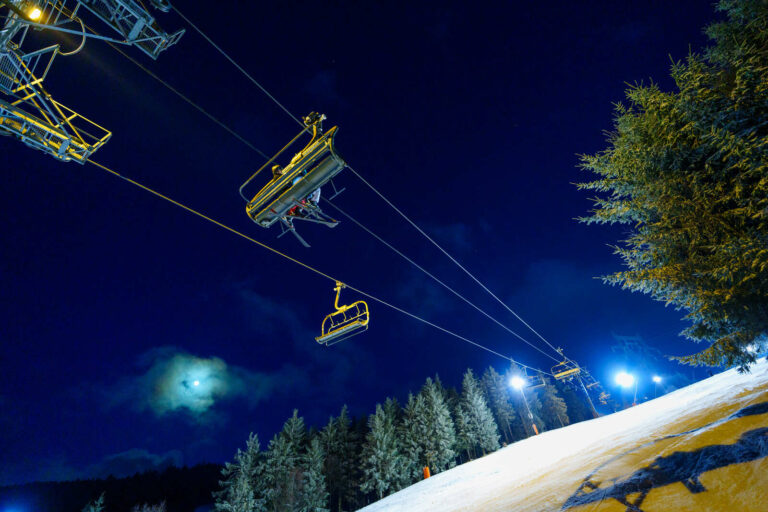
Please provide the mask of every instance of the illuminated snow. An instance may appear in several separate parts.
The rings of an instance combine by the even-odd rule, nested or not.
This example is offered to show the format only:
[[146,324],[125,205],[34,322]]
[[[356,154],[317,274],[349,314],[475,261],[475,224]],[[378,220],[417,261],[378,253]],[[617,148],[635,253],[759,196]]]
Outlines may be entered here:
[[[723,510],[765,512],[768,501],[768,408],[768,364],[762,358],[748,375],[731,370],[664,396],[617,413],[534,436],[481,458],[436,475],[364,508],[364,512],[437,510],[442,511],[586,512],[639,510],[644,512],[689,511],[719,511]],[[643,477],[634,484],[642,489],[651,473],[655,478],[664,468],[672,480],[651,488],[645,496],[625,491],[634,478]],[[756,435],[759,454],[749,452],[735,463],[726,456],[710,454],[734,453],[740,442]],[[693,480],[673,480],[680,472],[667,466],[679,460],[692,460],[698,473]],[[627,494],[617,497],[609,493],[621,488]],[[619,502],[625,498],[635,509]]]

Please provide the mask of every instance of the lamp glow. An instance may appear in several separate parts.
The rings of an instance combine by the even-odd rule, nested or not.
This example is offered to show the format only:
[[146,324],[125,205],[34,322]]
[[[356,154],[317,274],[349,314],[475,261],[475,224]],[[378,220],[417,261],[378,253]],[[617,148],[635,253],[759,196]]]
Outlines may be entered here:
[[193,383],[193,385],[197,387],[198,386],[200,385],[200,381],[199,380],[195,380]]
[[621,372],[616,375],[615,380],[618,385],[622,387],[628,387],[632,386],[635,382],[634,376],[625,372]]
[[657,375],[654,375],[652,378],[653,382],[657,384],[661,382],[661,377]]
[[514,376],[509,380],[510,385],[516,389],[522,389],[525,385],[525,380],[522,378],[518,376]]
[[42,13],[42,12],[39,8],[35,7],[29,13],[29,18],[32,20],[37,20],[41,17]]

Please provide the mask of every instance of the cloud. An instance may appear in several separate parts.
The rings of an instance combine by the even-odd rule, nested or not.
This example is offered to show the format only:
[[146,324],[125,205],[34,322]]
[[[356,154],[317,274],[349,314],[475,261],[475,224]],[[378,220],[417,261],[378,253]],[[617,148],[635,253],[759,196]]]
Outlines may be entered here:
[[183,454],[177,450],[168,451],[162,454],[154,454],[142,449],[132,449],[120,453],[109,455],[99,462],[88,467],[85,472],[90,478],[105,478],[111,475],[118,478],[124,477],[153,470],[160,471],[173,466],[181,466],[183,462]]
[[136,410],[150,410],[159,417],[174,412],[183,412],[200,419],[219,402],[237,399],[243,400],[252,407],[271,395],[275,390],[277,382],[283,380],[282,372],[265,373],[255,372],[227,363],[219,357],[199,357],[174,347],[167,346],[151,350],[139,358],[139,367],[145,369],[143,373],[123,379],[116,384],[105,389],[110,405],[130,404]]

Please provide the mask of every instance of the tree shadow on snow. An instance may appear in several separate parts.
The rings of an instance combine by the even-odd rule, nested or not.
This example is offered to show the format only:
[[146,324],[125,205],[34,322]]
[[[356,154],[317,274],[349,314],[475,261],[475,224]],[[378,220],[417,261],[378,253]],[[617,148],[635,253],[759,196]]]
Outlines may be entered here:
[[[690,493],[699,493],[707,491],[698,478],[704,473],[727,466],[757,460],[768,456],[768,427],[758,428],[744,432],[734,444],[710,445],[688,452],[682,451],[658,457],[647,466],[639,469],[629,475],[610,479],[608,487],[601,487],[602,482],[595,479],[597,473],[611,463],[620,458],[661,441],[683,436],[742,417],[758,415],[768,413],[768,401],[748,406],[725,418],[695,429],[661,438],[642,445],[611,458],[589,474],[575,492],[566,501],[561,510],[565,510],[609,499],[614,499],[626,507],[626,512],[644,512],[641,508],[643,501],[653,489],[681,482]],[[630,495],[637,495],[633,502],[628,501]]]

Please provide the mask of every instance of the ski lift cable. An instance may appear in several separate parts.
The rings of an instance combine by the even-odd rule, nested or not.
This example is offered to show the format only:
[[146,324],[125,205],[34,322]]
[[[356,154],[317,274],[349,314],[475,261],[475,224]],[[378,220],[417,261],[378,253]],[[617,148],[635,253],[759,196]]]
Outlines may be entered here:
[[[89,158],[88,162],[104,171],[133,185],[213,224],[300,266],[335,283],[339,280],[311,266],[241,232],[153,189],[121,174],[114,170]],[[529,369],[549,375],[550,373],[517,361],[492,349],[399,307],[373,295],[345,283],[344,286],[370,299],[423,323],[472,345],[518,365],[523,368]]]
[[413,221],[404,213],[399,209],[370,183],[361,176],[352,166],[348,166],[348,169],[377,195],[418,231],[422,235],[437,248],[457,266],[506,309],[553,350],[562,356],[562,350],[555,347],[539,333],[529,324],[468,270],[439,244],[425,232]]
[[[178,90],[121,49],[117,46],[110,42],[107,42],[108,45],[147,74],[194,108],[220,127],[267,160],[269,158],[266,154],[232,129]],[[85,24],[86,30],[98,36],[98,32]]]
[[[371,184],[349,165],[348,167],[351,172],[400,215],[471,278],[481,287],[555,352],[567,360],[571,360],[562,354],[562,350],[555,347],[545,338],[505,303],[427,234],[414,222],[400,210]],[[210,44],[291,118],[303,128],[303,123],[295,116],[241,66],[176,7],[172,4],[172,9]],[[250,147],[266,158],[266,156],[225,125],[214,118],[200,107],[174,89],[133,59],[122,52],[120,52],[170,89]]]
[[424,268],[357,220],[338,206],[326,198],[322,200],[331,206],[348,219],[412,265],[436,282],[479,312],[517,338],[552,360],[559,362],[559,360],[532,343],[489,314]]
[[[366,180],[350,166],[348,166],[349,170],[354,174],[376,194],[398,213],[420,233],[432,243],[481,287],[538,337],[548,346],[557,353],[563,357],[562,352],[555,347],[488,288],[427,234],[371,184]],[[193,23],[177,9],[174,4],[172,7],[175,12],[229,61],[233,65],[263,92],[290,117],[303,128],[303,123],[295,116],[271,94],[242,67]]]
[[175,5],[171,4],[171,8],[188,24],[223,56],[255,85],[300,126],[304,126],[302,122],[285,107],[242,67],[219,46],[212,40],[199,28],[186,17]]
[[[216,124],[263,157],[267,160],[269,157],[232,129],[209,113],[193,101],[129,55],[116,46],[108,43],[111,47],[150,76],[203,114]],[[554,357],[543,351],[496,319],[438,279],[405,255],[382,239],[338,207],[338,206],[325,199],[330,204],[353,222],[369,233],[427,275],[487,317],[528,345],[551,359],[556,360]],[[91,27],[87,27],[90,32],[97,33]]]

